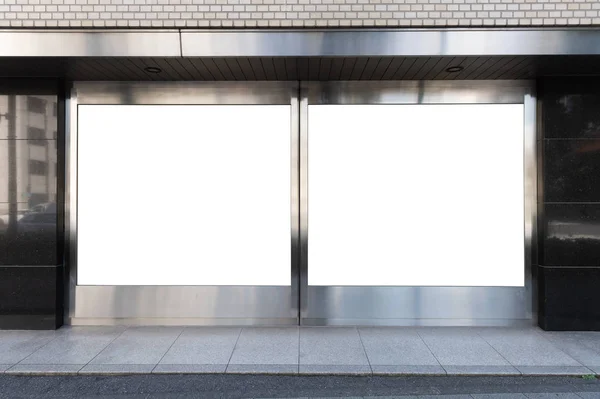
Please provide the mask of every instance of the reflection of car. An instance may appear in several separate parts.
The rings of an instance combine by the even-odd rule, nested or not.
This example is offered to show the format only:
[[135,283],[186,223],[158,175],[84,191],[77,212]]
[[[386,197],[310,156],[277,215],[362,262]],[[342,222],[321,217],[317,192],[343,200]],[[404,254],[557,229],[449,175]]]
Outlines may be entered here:
[[41,213],[37,212],[35,213],[29,213],[23,216],[18,222],[18,229],[19,233],[55,233],[56,231],[57,213]]
[[[9,220],[9,216],[10,215],[6,214],[4,215],[0,215],[0,232],[4,231],[8,228]],[[27,210],[22,210],[17,212],[17,221],[19,221],[25,215],[30,211]]]
[[[21,221],[25,216],[39,214],[52,215],[54,225],[56,225],[56,203],[52,202],[38,204],[27,210],[21,210],[17,211],[16,219],[19,231],[33,231],[33,224],[37,224],[32,220],[40,219],[49,220],[50,217],[36,218],[30,218],[25,221],[25,225],[32,225],[28,227],[21,227]],[[0,232],[6,231],[8,227],[10,216],[7,214],[3,215],[0,215]],[[40,228],[44,227],[44,231],[48,226],[39,226]],[[46,224],[44,222],[40,224]]]

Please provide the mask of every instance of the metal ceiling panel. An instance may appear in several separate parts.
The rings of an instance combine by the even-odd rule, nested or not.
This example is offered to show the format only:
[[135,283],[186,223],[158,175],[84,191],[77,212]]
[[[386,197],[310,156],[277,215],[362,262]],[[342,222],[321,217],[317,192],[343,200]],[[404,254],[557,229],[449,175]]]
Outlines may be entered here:
[[[0,57],[0,77],[54,77],[69,80],[94,81],[180,81],[193,80],[204,81],[227,80],[233,81],[300,80],[305,81],[352,80],[495,80],[526,79],[551,75],[600,75],[600,56],[517,56],[487,57],[305,57],[298,58],[268,57],[214,58],[144,57],[126,58],[122,57],[82,58],[28,58]],[[446,70],[450,67],[461,66],[463,70],[452,73]],[[160,68],[157,73],[148,72],[149,67]]]

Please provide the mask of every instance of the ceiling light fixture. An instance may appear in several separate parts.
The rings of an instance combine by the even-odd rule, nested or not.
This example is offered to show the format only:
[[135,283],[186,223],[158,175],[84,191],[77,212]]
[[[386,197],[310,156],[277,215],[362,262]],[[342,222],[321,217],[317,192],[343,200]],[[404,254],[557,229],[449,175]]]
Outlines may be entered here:
[[155,74],[162,72],[161,68],[150,66],[144,68],[144,71]]
[[451,66],[446,69],[446,72],[451,73],[455,73],[460,72],[464,70],[464,67],[460,66]]

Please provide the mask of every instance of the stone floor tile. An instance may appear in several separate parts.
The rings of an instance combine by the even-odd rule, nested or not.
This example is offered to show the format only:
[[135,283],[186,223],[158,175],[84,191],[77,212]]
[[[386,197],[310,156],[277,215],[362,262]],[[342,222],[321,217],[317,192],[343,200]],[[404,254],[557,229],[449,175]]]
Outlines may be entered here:
[[6,364],[0,364],[0,373],[2,373],[6,370],[13,366],[14,365]]
[[484,339],[497,351],[514,366],[581,366],[581,364],[554,345],[541,334],[534,330],[529,330],[504,328],[488,328],[479,332],[480,336]]
[[558,348],[585,366],[600,366],[600,345],[597,350],[594,348],[593,341],[590,337],[576,333],[568,332],[543,332],[542,335]]
[[298,365],[294,364],[232,364],[230,363],[227,367],[226,373],[243,374],[298,374]]
[[597,392],[577,392],[576,394],[582,399],[600,399],[600,390]]
[[282,327],[280,328],[244,328],[240,335],[230,360],[229,363],[234,364],[251,364],[298,365],[298,354],[299,332],[297,327]]
[[76,374],[85,364],[39,364],[18,364],[5,371],[6,374]]
[[446,371],[441,366],[425,365],[372,365],[371,367],[374,375],[446,375]]
[[482,338],[473,330],[467,328],[423,328],[418,331],[420,336],[436,358],[443,367],[448,366],[509,366],[510,364]]
[[526,399],[525,395],[521,393],[498,393],[496,394],[471,394],[471,396],[475,399]]
[[140,365],[145,364],[149,364],[156,365],[162,358],[182,332],[184,328],[176,327],[140,327],[138,328],[130,328],[124,332],[93,359],[90,364]]
[[302,328],[300,332],[300,365],[337,365],[360,366],[368,366],[369,364],[367,357],[358,332],[356,328],[323,327],[316,327],[312,328]]
[[522,375],[515,367],[511,366],[443,366],[448,375]]
[[241,328],[215,327],[189,327],[184,330],[161,360],[160,364],[174,364],[178,365],[189,364],[198,364],[202,365],[217,364],[228,364],[241,331]]
[[299,369],[299,374],[321,374],[344,375],[371,375],[373,370],[367,365],[324,365],[304,364],[300,364]]
[[225,373],[227,366],[226,364],[158,364],[152,371],[152,373],[161,374],[172,374],[205,373]]
[[383,328],[360,328],[359,333],[369,361],[371,365],[400,365],[439,366],[439,363],[425,344],[415,329]]
[[530,399],[582,399],[577,394],[573,393],[526,393],[525,396]]
[[515,366],[523,375],[558,375],[579,376],[584,375],[591,374],[591,372],[588,368],[581,366]]
[[147,374],[151,373],[155,366],[151,364],[88,364],[79,371],[79,374]]
[[62,330],[59,335],[53,340],[23,360],[20,364],[35,364],[39,365],[46,364],[87,364],[123,332],[123,328],[117,328],[109,327],[99,328],[95,327],[89,328],[76,327]]
[[421,399],[472,399],[471,395],[465,394],[461,394],[459,395],[419,395],[418,398]]
[[57,335],[55,331],[16,331],[0,331],[0,364],[15,364],[21,361],[43,346],[55,339]]

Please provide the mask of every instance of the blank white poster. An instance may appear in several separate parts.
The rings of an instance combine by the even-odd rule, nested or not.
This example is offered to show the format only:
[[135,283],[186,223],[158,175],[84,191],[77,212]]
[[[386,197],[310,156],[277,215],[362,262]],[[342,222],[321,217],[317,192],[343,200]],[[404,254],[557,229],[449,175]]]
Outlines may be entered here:
[[308,196],[308,285],[335,286],[524,286],[523,105],[484,105],[309,105]]
[[78,197],[77,276],[79,285],[256,285],[283,286],[291,284],[290,201],[290,106],[183,106],[79,105],[78,124]]

